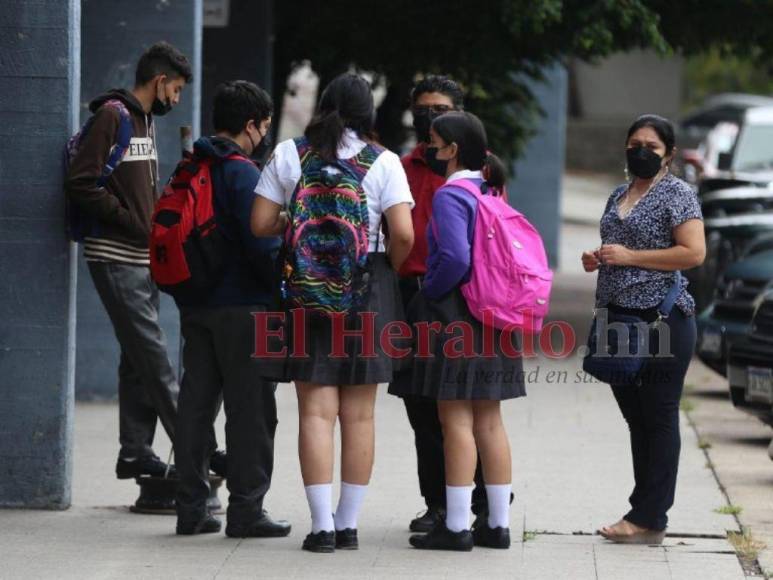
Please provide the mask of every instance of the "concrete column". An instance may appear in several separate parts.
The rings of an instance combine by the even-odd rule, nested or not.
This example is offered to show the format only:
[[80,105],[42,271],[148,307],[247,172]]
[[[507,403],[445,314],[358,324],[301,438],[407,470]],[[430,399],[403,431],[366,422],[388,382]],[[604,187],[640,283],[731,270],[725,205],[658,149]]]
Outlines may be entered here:
[[72,447],[75,264],[73,248],[64,235],[63,146],[77,124],[80,46],[80,1],[40,0],[33,2],[2,0],[0,4],[0,29],[4,30],[0,59],[0,270],[4,282],[0,287],[0,473],[0,506],[63,509],[70,506]]
[[[81,105],[81,121],[85,122],[89,113],[87,107],[90,100],[107,89],[133,86],[136,63],[143,51],[158,40],[168,41],[182,51],[193,64],[194,83],[184,89],[181,102],[169,115],[156,119],[159,158],[162,182],[168,178],[180,157],[179,125],[193,125],[194,135],[198,134],[201,102],[201,28],[202,0],[134,0],[130,3],[120,0],[83,0],[83,27]],[[102,398],[115,398],[117,394],[117,371],[120,352],[110,322],[98,298],[84,261],[80,257],[78,300],[78,321],[76,379],[76,395],[79,399]],[[167,338],[170,357],[175,367],[178,359],[179,331],[178,312],[172,300],[163,294],[161,308],[161,322]]]
[[545,71],[546,82],[542,83],[531,82],[530,87],[546,115],[539,122],[538,134],[528,143],[525,153],[515,164],[515,178],[508,183],[508,190],[511,203],[529,219],[540,232],[543,237],[552,267],[558,265],[559,239],[561,224],[561,187],[564,168],[566,133],[567,99],[568,82],[565,68],[559,64]]

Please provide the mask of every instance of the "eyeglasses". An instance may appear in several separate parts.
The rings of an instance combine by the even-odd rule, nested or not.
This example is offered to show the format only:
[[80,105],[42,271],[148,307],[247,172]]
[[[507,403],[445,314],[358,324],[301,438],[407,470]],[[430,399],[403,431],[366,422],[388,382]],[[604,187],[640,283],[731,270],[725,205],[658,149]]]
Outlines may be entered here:
[[416,115],[428,114],[439,115],[453,110],[453,107],[446,105],[423,105],[419,106],[414,106],[412,109],[413,114]]

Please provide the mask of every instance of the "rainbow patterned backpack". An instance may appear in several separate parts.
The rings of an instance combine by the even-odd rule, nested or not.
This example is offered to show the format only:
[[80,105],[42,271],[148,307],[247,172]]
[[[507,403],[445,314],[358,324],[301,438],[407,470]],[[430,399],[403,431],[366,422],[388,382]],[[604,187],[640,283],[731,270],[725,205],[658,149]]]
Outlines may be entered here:
[[313,151],[307,139],[303,137],[295,140],[302,170],[302,174],[288,206],[288,225],[284,239],[281,293],[285,305],[290,308],[300,307],[320,313],[346,313],[363,304],[369,285],[369,223],[367,199],[362,183],[370,168],[384,149],[368,143],[355,157],[330,163]]

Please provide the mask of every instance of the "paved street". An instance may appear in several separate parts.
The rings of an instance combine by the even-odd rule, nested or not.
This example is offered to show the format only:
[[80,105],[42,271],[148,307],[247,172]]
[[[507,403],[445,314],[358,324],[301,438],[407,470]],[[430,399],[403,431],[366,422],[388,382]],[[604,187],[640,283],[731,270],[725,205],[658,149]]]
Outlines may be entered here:
[[[670,515],[669,535],[661,548],[613,545],[593,533],[600,525],[616,521],[626,510],[632,479],[627,429],[607,386],[576,381],[580,361],[575,357],[558,361],[542,358],[528,362],[528,397],[503,405],[513,453],[515,500],[510,522],[514,543],[509,551],[474,550],[471,554],[420,552],[409,547],[407,524],[422,506],[418,490],[411,433],[401,402],[381,391],[378,403],[376,468],[360,522],[360,551],[317,556],[299,550],[310,523],[296,455],[297,422],[295,396],[290,385],[279,386],[279,422],[274,483],[265,504],[274,516],[289,519],[295,528],[289,538],[266,540],[232,540],[223,536],[175,537],[173,517],[136,515],[127,510],[138,494],[135,483],[115,480],[113,470],[117,445],[117,407],[113,404],[79,404],[76,409],[73,508],[63,512],[0,510],[0,579],[37,578],[117,579],[122,578],[491,578],[557,579],[736,580],[745,575],[725,532],[740,529],[734,516],[715,512],[727,503],[692,426],[683,418],[682,458],[675,506]],[[570,321],[577,329],[578,341],[583,342],[592,307],[593,277],[577,272],[578,250],[595,245],[595,229],[579,218],[564,228],[562,242],[565,258],[555,285],[552,318]],[[759,478],[769,483],[772,467],[758,444],[753,461],[758,461]],[[699,425],[710,408],[700,402],[692,416]],[[168,454],[169,443],[161,433],[158,453]],[[752,508],[752,499],[743,499],[744,507]],[[695,364],[693,373],[708,372]],[[217,426],[222,439],[222,416]]]
[[[614,546],[593,533],[600,524],[613,522],[624,512],[632,481],[626,428],[606,386],[575,384],[577,359],[554,362],[541,359],[528,365],[536,380],[529,386],[529,397],[504,405],[513,450],[516,503],[510,520],[515,544],[506,552],[477,549],[471,554],[424,553],[409,548],[407,523],[420,508],[410,430],[400,401],[382,392],[378,404],[378,446],[375,472],[360,524],[362,549],[358,552],[323,555],[304,554],[298,547],[310,524],[295,452],[297,422],[293,389],[282,385],[279,392],[280,419],[275,480],[266,505],[274,515],[289,519],[295,526],[290,538],[271,540],[231,540],[223,536],[175,537],[173,517],[134,515],[126,508],[137,496],[134,482],[116,481],[112,473],[117,437],[117,408],[110,404],[82,404],[77,407],[73,507],[66,512],[0,511],[0,578],[414,578],[466,578],[471,577],[549,579],[687,578],[732,580],[745,577],[724,532],[738,527],[734,517],[713,512],[726,503],[690,426],[683,425],[683,453],[676,505],[671,514],[670,535],[662,548]],[[568,303],[568,319],[575,315],[572,307],[589,299],[588,281],[572,276],[557,285],[574,300],[557,297],[560,304]],[[566,370],[567,380],[549,374]],[[168,441],[157,448],[166,453]]]

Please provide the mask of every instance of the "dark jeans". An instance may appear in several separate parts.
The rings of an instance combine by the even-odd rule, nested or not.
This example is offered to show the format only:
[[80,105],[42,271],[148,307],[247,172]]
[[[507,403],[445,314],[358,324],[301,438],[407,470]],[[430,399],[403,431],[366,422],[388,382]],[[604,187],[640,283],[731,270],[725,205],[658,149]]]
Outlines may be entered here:
[[[442,428],[438,415],[437,401],[431,398],[416,396],[405,396],[403,399],[410,424],[414,432],[420,492],[424,499],[427,507],[444,508],[446,504],[445,481],[445,469]],[[485,513],[488,509],[487,499],[479,457],[475,475],[475,488],[473,492],[472,509],[475,514]],[[401,297],[405,310],[419,288],[417,278],[401,278],[399,282]]]
[[206,501],[209,494],[208,470],[210,454],[215,450],[210,432],[222,399],[225,409],[226,423],[225,427],[228,456],[227,486],[230,493],[227,516],[230,523],[248,524],[261,516],[263,499],[271,484],[274,454],[274,439],[277,423],[275,395],[276,383],[265,381],[260,374],[260,364],[251,358],[255,339],[252,312],[265,309],[261,307],[181,308],[181,329],[184,339],[183,361],[185,370],[180,391],[175,452],[180,482],[176,499],[178,518],[186,521],[199,519],[206,514]]
[[151,278],[148,267],[105,262],[87,262],[96,289],[111,321],[121,349],[119,375],[120,457],[129,458],[153,455],[152,445],[158,418],[173,443],[175,439],[176,406],[179,388],[167,354],[166,339],[159,325],[159,292]]
[[[632,509],[625,515],[625,519],[639,526],[655,530],[664,530],[667,525],[667,512],[673,504],[675,491],[681,442],[679,428],[679,405],[686,373],[693,354],[696,340],[696,324],[693,316],[686,317],[677,307],[665,323],[670,328],[670,348],[673,356],[665,358],[650,358],[647,362],[639,385],[631,386],[613,385],[612,390],[630,430],[635,486],[629,498]],[[657,344],[657,336],[651,342]]]

